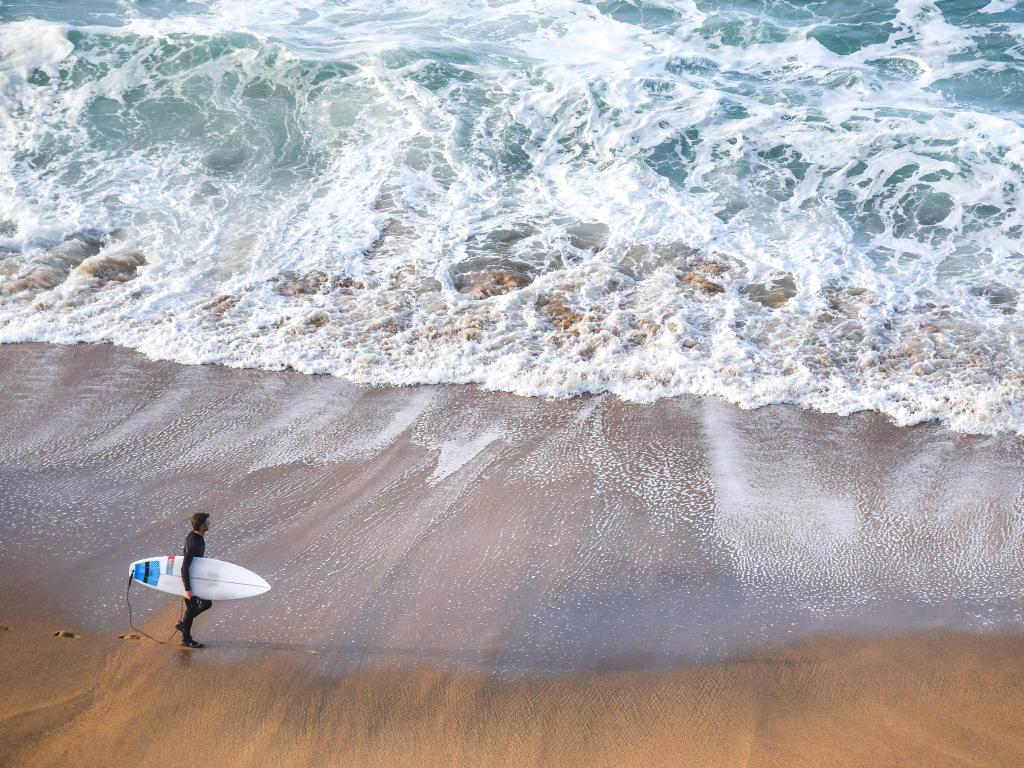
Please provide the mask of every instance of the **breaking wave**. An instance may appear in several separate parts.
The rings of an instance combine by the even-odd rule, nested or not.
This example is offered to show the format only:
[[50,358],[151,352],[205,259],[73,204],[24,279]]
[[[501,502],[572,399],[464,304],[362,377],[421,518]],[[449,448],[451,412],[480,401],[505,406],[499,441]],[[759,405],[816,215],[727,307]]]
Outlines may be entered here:
[[1024,433],[1024,10],[1014,3],[897,1],[789,3],[706,0],[462,3],[266,1],[118,4],[84,1],[49,5],[8,3],[0,17],[0,341],[115,342],[157,358],[329,374],[374,385],[468,382],[520,394],[561,397],[604,390],[639,402],[688,393],[716,395],[746,408],[783,401],[838,414],[874,408],[902,425],[938,418],[957,431]]

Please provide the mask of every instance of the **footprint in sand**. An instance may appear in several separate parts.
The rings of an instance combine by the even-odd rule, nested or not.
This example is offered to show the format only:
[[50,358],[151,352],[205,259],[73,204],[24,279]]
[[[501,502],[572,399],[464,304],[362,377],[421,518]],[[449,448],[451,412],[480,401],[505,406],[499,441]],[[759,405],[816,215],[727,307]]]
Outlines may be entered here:
[[129,633],[129,634],[120,635],[118,639],[125,640],[137,640],[141,639],[141,635]]
[[80,637],[75,633],[64,630],[59,630],[54,633],[54,637],[68,638],[72,638],[74,639]]

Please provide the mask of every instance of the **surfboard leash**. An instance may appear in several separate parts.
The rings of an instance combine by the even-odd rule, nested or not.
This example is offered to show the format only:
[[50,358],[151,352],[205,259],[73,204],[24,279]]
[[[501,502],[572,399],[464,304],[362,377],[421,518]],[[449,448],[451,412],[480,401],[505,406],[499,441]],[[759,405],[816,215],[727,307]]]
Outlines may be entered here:
[[[170,641],[179,630],[176,628],[166,640],[160,640],[153,637],[144,631],[134,626],[133,622],[131,605],[130,604],[130,590],[132,585],[133,577],[129,576],[128,584],[126,592],[126,602],[129,614],[129,624],[132,629],[151,640],[159,644],[168,644]],[[184,616],[184,606],[182,606],[179,622],[180,623]]]

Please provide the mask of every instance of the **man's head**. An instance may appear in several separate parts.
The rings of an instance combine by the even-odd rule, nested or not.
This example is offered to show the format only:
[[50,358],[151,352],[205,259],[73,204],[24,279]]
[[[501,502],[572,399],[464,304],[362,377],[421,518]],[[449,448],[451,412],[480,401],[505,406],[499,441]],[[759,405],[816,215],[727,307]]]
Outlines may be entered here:
[[209,513],[200,512],[192,514],[190,519],[193,530],[198,533],[203,534],[210,529]]

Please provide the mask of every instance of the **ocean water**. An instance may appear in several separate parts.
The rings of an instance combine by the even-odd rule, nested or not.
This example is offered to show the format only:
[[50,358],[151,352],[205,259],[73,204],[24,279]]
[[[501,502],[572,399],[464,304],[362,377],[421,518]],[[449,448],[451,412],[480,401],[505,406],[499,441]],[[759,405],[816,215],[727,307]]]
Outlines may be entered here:
[[875,408],[902,425],[937,419],[960,432],[1024,434],[1024,4],[1005,0],[802,0],[533,1],[153,0],[0,2],[0,341],[113,342],[161,359],[323,373],[373,385],[466,382],[525,395],[564,397],[599,391],[642,402],[687,393],[713,395],[748,408],[783,401],[838,414]]

